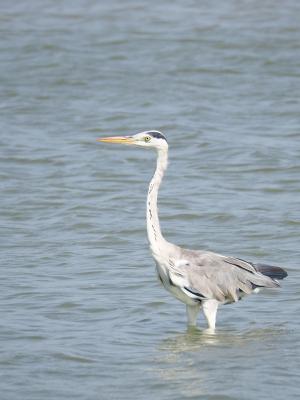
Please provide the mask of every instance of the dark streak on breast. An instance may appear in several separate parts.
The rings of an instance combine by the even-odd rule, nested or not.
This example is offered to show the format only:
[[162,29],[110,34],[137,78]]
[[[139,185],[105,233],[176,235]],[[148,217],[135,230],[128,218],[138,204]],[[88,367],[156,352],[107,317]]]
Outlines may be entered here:
[[193,290],[185,286],[184,285],[184,289],[185,289],[192,294],[202,299],[205,299],[206,297],[200,293]]
[[176,286],[173,282],[171,278],[169,272],[168,275],[168,279],[170,286],[176,287],[174,286]]
[[163,281],[160,275],[158,273],[158,277],[161,283],[163,284]]

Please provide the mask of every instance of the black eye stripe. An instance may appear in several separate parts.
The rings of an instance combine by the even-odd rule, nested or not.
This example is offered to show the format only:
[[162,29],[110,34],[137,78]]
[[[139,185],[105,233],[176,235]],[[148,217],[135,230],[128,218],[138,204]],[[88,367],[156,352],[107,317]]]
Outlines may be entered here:
[[155,138],[162,139],[166,141],[167,141],[164,135],[157,131],[151,131],[149,132],[148,133],[148,134]]

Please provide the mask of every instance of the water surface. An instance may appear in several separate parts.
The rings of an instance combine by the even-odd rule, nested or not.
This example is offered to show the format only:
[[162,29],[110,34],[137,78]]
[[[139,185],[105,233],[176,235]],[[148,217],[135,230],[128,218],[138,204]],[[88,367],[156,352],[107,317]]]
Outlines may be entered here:
[[[299,113],[300,67],[299,44],[299,2],[292,0],[283,3],[276,1],[201,1],[150,2],[140,1],[30,1],[24,2],[5,2],[1,5],[0,66],[0,131],[1,298],[0,357],[1,395],[5,400],[100,399],[206,399],[213,400],[254,399],[294,399],[299,397],[299,293],[299,182],[300,166]],[[269,262],[284,266],[290,273],[281,290],[262,293],[219,310],[217,336],[208,336],[200,329],[205,326],[203,316],[199,318],[199,330],[186,331],[184,306],[168,295],[158,284],[147,244],[145,228],[145,195],[154,167],[155,155],[147,151],[95,143],[97,136],[135,133],[147,129],[159,129],[167,135],[170,145],[170,165],[160,195],[160,209],[163,231],[170,241],[191,248],[208,249],[254,261]]]

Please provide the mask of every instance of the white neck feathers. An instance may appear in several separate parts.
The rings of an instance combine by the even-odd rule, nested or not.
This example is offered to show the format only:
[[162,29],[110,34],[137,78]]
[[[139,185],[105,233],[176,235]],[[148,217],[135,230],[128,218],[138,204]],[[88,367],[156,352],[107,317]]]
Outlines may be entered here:
[[151,181],[149,185],[147,200],[147,227],[148,239],[150,243],[150,247],[153,253],[159,253],[162,248],[166,243],[165,239],[163,237],[161,232],[158,214],[157,202],[158,196],[158,191],[165,171],[167,167],[168,159],[168,149],[158,150],[157,164],[155,172]]

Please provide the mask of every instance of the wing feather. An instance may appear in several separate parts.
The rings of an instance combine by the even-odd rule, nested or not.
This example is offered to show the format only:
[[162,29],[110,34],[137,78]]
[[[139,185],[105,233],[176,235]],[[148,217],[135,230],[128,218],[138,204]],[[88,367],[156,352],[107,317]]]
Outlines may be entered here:
[[239,300],[241,292],[249,295],[255,287],[276,287],[280,285],[271,278],[262,274],[254,265],[238,258],[224,256],[210,252],[201,252],[182,249],[182,257],[173,262],[170,271],[172,281],[185,293],[193,298],[204,299],[215,299],[221,302],[233,302]]

